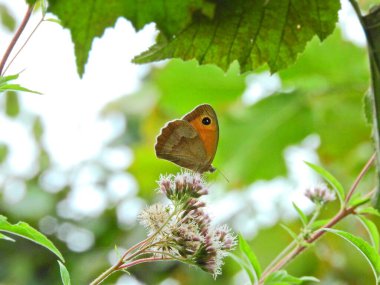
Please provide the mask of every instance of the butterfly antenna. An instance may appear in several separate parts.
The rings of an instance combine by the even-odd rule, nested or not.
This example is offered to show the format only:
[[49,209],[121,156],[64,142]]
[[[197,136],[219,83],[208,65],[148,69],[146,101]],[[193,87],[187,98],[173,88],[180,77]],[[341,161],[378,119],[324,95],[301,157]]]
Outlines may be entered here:
[[225,180],[229,183],[230,183],[229,179],[225,176],[223,172],[218,168],[215,169],[225,178]]

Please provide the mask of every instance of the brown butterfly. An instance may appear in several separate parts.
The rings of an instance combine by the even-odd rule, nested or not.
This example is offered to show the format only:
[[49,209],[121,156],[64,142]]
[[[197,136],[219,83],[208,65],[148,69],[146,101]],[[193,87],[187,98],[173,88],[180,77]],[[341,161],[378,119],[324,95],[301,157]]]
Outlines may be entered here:
[[211,164],[214,158],[218,144],[219,132],[218,120],[214,110],[209,104],[204,104],[198,106],[193,110],[187,114],[181,119],[174,120],[169,122],[162,128],[155,145],[155,151],[158,158],[165,159],[170,161],[182,167],[201,173],[208,171],[213,172],[216,170]]

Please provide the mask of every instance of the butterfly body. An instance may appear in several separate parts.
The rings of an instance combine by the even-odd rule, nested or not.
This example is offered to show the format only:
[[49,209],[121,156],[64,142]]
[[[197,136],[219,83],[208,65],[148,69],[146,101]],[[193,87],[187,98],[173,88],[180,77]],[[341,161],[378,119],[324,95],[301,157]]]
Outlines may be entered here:
[[212,172],[216,169],[211,165],[215,155],[218,143],[219,133],[219,128],[216,114],[212,107],[206,103],[198,106],[193,110],[181,119],[171,121],[161,129],[161,133],[158,135],[155,149],[157,157],[171,161],[179,166],[187,168],[200,173],[208,171]]

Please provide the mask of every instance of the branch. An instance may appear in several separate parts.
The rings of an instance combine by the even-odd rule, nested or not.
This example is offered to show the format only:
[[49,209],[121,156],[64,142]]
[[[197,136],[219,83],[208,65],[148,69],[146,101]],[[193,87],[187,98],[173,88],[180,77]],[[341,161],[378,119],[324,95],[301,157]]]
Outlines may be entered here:
[[0,63],[0,74],[2,77],[4,67],[9,56],[13,49],[21,34],[25,28],[30,18],[32,12],[34,8],[34,4],[28,7],[28,9],[20,26],[16,32],[4,55]]
[[[349,215],[354,213],[357,207],[358,207],[362,204],[359,204],[349,207],[347,205],[354,192],[357,188],[357,186],[374,161],[376,154],[374,154],[368,161],[353,183],[351,187],[345,200],[344,207],[325,225],[317,231],[312,234],[309,239],[305,240],[306,245],[304,244],[298,246],[281,259],[274,265],[271,265],[265,270],[260,279],[259,284],[263,284],[267,276],[274,272],[278,271],[300,254],[309,247],[308,246],[321,237],[325,233],[324,229],[331,228],[344,218]],[[373,191],[367,194],[372,196]]]

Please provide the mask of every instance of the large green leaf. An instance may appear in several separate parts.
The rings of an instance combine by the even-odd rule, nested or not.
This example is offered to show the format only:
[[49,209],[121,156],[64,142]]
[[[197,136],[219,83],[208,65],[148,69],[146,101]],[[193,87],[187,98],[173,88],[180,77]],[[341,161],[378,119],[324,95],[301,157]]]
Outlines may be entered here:
[[221,130],[219,147],[215,165],[220,167],[231,181],[239,184],[252,182],[256,179],[270,179],[277,176],[286,174],[286,165],[283,157],[285,148],[290,145],[298,143],[308,135],[313,132],[313,123],[309,107],[307,97],[294,93],[288,93],[286,94],[279,94],[268,97],[260,101],[250,108],[236,108],[232,109],[229,115],[225,115],[220,119],[221,123]]
[[6,217],[0,215],[0,232],[5,232],[13,234],[30,240],[46,248],[52,252],[56,255],[63,261],[65,261],[61,253],[49,239],[44,235],[26,223],[24,222],[19,222],[16,224],[12,224],[7,221]]
[[113,26],[119,17],[124,17],[132,22],[135,28],[139,30],[145,25],[151,22],[155,22],[159,30],[169,37],[181,30],[191,22],[193,12],[197,10],[205,10],[209,11],[212,4],[207,3],[203,0],[179,0],[156,1],[122,0],[99,1],[89,0],[84,1],[74,0],[67,0],[63,1],[53,0],[49,0],[49,11],[58,16],[63,26],[69,29],[75,46],[75,50],[78,72],[82,76],[84,72],[84,67],[87,61],[90,49],[93,41],[95,37],[100,37],[106,28]]
[[[327,92],[330,96],[332,91],[335,93],[341,89],[347,91],[347,87],[351,86],[360,102],[361,98],[358,93],[363,94],[368,88],[368,82],[369,78],[368,69],[368,61],[366,53],[364,49],[348,41],[343,38],[340,29],[336,29],[334,33],[325,40],[322,45],[315,37],[310,43],[294,65],[279,72],[283,84],[285,88],[296,88],[304,90],[311,94],[315,94],[321,96]],[[345,100],[345,96],[340,96],[341,100]]]
[[158,38],[157,43],[148,50],[133,60],[138,63],[143,63],[175,57],[186,59],[196,58],[201,64],[212,63],[217,65],[226,70],[234,60],[238,61],[243,72],[253,70],[266,62],[272,72],[286,67],[295,61],[299,53],[303,51],[308,41],[316,34],[322,40],[328,36],[334,29],[340,4],[338,0],[326,1],[288,0],[238,0],[234,1],[217,1],[215,12],[213,20],[202,15],[198,15],[188,27],[175,37],[165,37],[162,33]]

